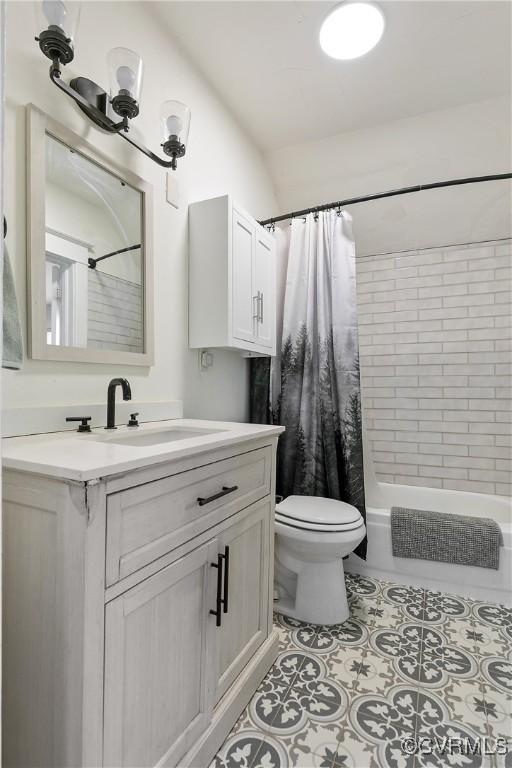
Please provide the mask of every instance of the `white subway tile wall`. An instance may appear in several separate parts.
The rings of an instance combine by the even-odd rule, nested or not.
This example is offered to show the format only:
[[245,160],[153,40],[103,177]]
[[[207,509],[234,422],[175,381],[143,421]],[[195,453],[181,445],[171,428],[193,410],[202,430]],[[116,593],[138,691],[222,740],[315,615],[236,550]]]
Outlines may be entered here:
[[362,398],[377,475],[384,482],[479,492],[509,496],[512,492],[511,354],[511,288],[512,240],[357,258],[357,281]]
[[89,270],[88,291],[88,346],[95,348],[141,353],[144,349],[143,336],[142,289],[140,285],[115,276],[109,275],[98,270]]

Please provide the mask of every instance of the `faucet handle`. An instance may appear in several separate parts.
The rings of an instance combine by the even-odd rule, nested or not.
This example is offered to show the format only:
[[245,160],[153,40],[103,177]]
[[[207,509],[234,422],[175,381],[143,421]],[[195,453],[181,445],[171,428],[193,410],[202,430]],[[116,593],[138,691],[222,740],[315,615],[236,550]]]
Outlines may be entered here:
[[134,427],[139,426],[139,423],[137,419],[139,412],[135,412],[130,415],[130,419],[127,425],[129,427]]
[[91,421],[92,417],[88,416],[89,417],[77,416],[75,417],[66,417],[66,422],[76,422],[80,421],[81,423],[78,428],[77,432],[91,432],[91,428],[88,422]]

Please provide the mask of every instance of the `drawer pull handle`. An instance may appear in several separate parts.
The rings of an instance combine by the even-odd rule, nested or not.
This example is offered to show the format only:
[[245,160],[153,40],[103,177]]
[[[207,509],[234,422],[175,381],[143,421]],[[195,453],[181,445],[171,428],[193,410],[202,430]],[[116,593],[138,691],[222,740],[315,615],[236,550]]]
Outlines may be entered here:
[[211,563],[211,567],[216,568],[217,570],[217,581],[216,604],[216,610],[212,609],[208,612],[216,617],[216,626],[221,628],[222,610],[222,562],[224,558],[223,554],[218,554],[216,563]]
[[224,557],[224,583],[222,603],[223,607],[223,611],[226,615],[228,612],[229,586],[229,546],[225,546],[224,555],[220,557]]
[[236,485],[231,487],[223,486],[222,490],[215,494],[209,497],[198,497],[197,500],[199,506],[202,506],[212,502],[237,490],[238,490],[238,486]]

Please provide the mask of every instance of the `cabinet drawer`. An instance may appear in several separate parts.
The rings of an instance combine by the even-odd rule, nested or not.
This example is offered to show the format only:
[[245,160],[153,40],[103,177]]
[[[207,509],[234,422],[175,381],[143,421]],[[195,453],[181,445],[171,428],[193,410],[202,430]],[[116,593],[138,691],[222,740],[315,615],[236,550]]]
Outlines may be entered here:
[[270,446],[229,458],[107,496],[106,585],[111,585],[153,561],[234,513],[270,493],[272,454]]

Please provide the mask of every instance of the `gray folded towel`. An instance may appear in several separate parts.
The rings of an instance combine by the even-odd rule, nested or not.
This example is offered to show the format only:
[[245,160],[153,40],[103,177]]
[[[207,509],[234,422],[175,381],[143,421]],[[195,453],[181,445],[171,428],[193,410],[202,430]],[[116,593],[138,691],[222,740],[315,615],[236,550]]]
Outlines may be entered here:
[[503,543],[502,531],[498,523],[492,519],[395,507],[391,508],[392,551],[395,557],[413,558],[464,565],[476,566],[498,570],[500,547]]
[[3,350],[2,367],[10,369],[20,369],[22,364],[23,356],[23,346],[15,288],[11,264],[5,243],[4,242],[3,255]]

